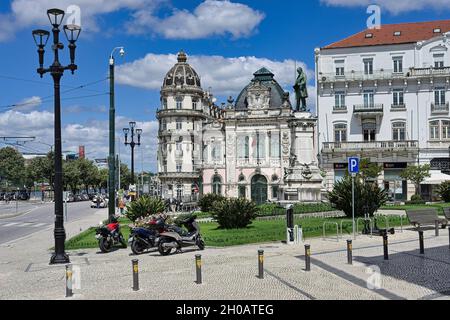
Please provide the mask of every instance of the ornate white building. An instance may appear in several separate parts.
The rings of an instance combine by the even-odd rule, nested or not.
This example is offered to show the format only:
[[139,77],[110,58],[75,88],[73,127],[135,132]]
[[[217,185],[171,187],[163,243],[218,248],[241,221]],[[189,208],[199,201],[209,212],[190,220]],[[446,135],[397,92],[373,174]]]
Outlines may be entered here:
[[161,92],[161,100],[162,106],[157,115],[160,125],[158,159],[158,173],[162,186],[162,196],[166,198],[173,197],[185,199],[194,199],[200,194],[217,193],[232,197],[245,197],[259,203],[270,201],[321,201],[322,178],[318,167],[316,137],[317,133],[316,129],[317,119],[309,113],[293,113],[288,93],[283,91],[271,72],[264,68],[257,71],[248,86],[244,88],[235,101],[230,97],[227,104],[222,108],[217,107],[211,94],[202,90],[199,76],[187,63],[186,55],[182,51],[178,56],[178,62],[166,75]]
[[[327,189],[331,189],[335,181],[341,179],[347,170],[347,157],[356,155],[365,158],[369,158],[383,167],[383,171],[377,182],[390,191],[393,200],[407,200],[414,192],[414,186],[400,178],[399,173],[409,165],[431,163],[433,169],[441,170],[449,167],[450,125],[449,102],[450,58],[450,20],[430,22],[383,25],[380,29],[366,30],[320,49],[316,49],[317,95],[317,108],[319,119],[321,164],[327,173],[326,180]],[[426,199],[431,199],[431,188],[425,184],[421,190]]]

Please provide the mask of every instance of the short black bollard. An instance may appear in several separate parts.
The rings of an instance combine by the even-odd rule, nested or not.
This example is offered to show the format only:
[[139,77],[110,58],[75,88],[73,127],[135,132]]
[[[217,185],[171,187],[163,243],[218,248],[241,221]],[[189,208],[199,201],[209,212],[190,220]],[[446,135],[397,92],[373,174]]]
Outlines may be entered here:
[[438,237],[439,237],[439,221],[435,221],[435,236]]
[[260,279],[264,279],[264,266],[263,268],[264,262],[264,250],[259,250],[258,253],[258,268],[259,272],[258,277]]
[[196,268],[196,283],[198,284],[202,284],[202,262],[201,255],[197,255],[195,256]]
[[384,260],[389,260],[388,251],[388,236],[386,232],[383,235],[383,242],[384,256]]
[[425,254],[424,245],[424,235],[423,231],[419,231],[419,240],[420,250],[420,254]]
[[449,233],[449,251],[450,249],[450,226],[448,227]]
[[352,265],[352,240],[347,240],[347,256],[348,264]]
[[133,291],[139,291],[139,269],[138,264],[139,260],[138,259],[134,259],[133,261],[132,259],[132,264],[133,282]]
[[310,263],[311,263],[310,259],[311,253],[310,246],[311,245],[307,244],[305,246],[305,271],[310,271],[311,269]]
[[73,295],[73,286],[72,288],[73,282],[73,277],[72,265],[66,265],[66,297],[72,297]]

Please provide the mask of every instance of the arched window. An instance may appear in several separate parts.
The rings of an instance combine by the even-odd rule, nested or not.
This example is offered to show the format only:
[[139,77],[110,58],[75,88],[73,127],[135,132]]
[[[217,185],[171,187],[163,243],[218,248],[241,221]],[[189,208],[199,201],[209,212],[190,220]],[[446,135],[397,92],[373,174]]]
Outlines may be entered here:
[[260,175],[256,175],[252,178],[251,185],[251,193],[252,201],[254,201],[257,205],[264,204],[268,199],[268,184],[267,180],[264,176]]
[[393,122],[392,125],[392,136],[394,141],[405,141],[406,139],[406,123],[402,121],[397,121],[399,122]]
[[220,176],[216,175],[213,177],[212,184],[212,190],[214,194],[221,195],[222,193],[222,180]]
[[334,125],[334,128],[335,142],[346,142],[347,140],[347,125],[344,123],[339,123]]

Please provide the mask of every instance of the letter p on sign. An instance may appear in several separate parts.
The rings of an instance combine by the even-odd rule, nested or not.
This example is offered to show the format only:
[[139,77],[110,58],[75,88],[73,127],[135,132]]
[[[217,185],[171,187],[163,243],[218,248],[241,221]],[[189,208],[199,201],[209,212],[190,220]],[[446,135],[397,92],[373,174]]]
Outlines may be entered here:
[[348,159],[348,165],[349,173],[354,174],[360,173],[359,172],[359,165],[360,159],[355,157],[353,157]]

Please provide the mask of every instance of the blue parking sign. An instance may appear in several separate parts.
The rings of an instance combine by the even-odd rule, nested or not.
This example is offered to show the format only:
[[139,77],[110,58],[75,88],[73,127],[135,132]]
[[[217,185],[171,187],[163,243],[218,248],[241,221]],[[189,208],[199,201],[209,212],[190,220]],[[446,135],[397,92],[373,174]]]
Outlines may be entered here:
[[348,159],[348,167],[349,173],[355,174],[359,173],[359,165],[360,159],[356,157],[352,157]]

